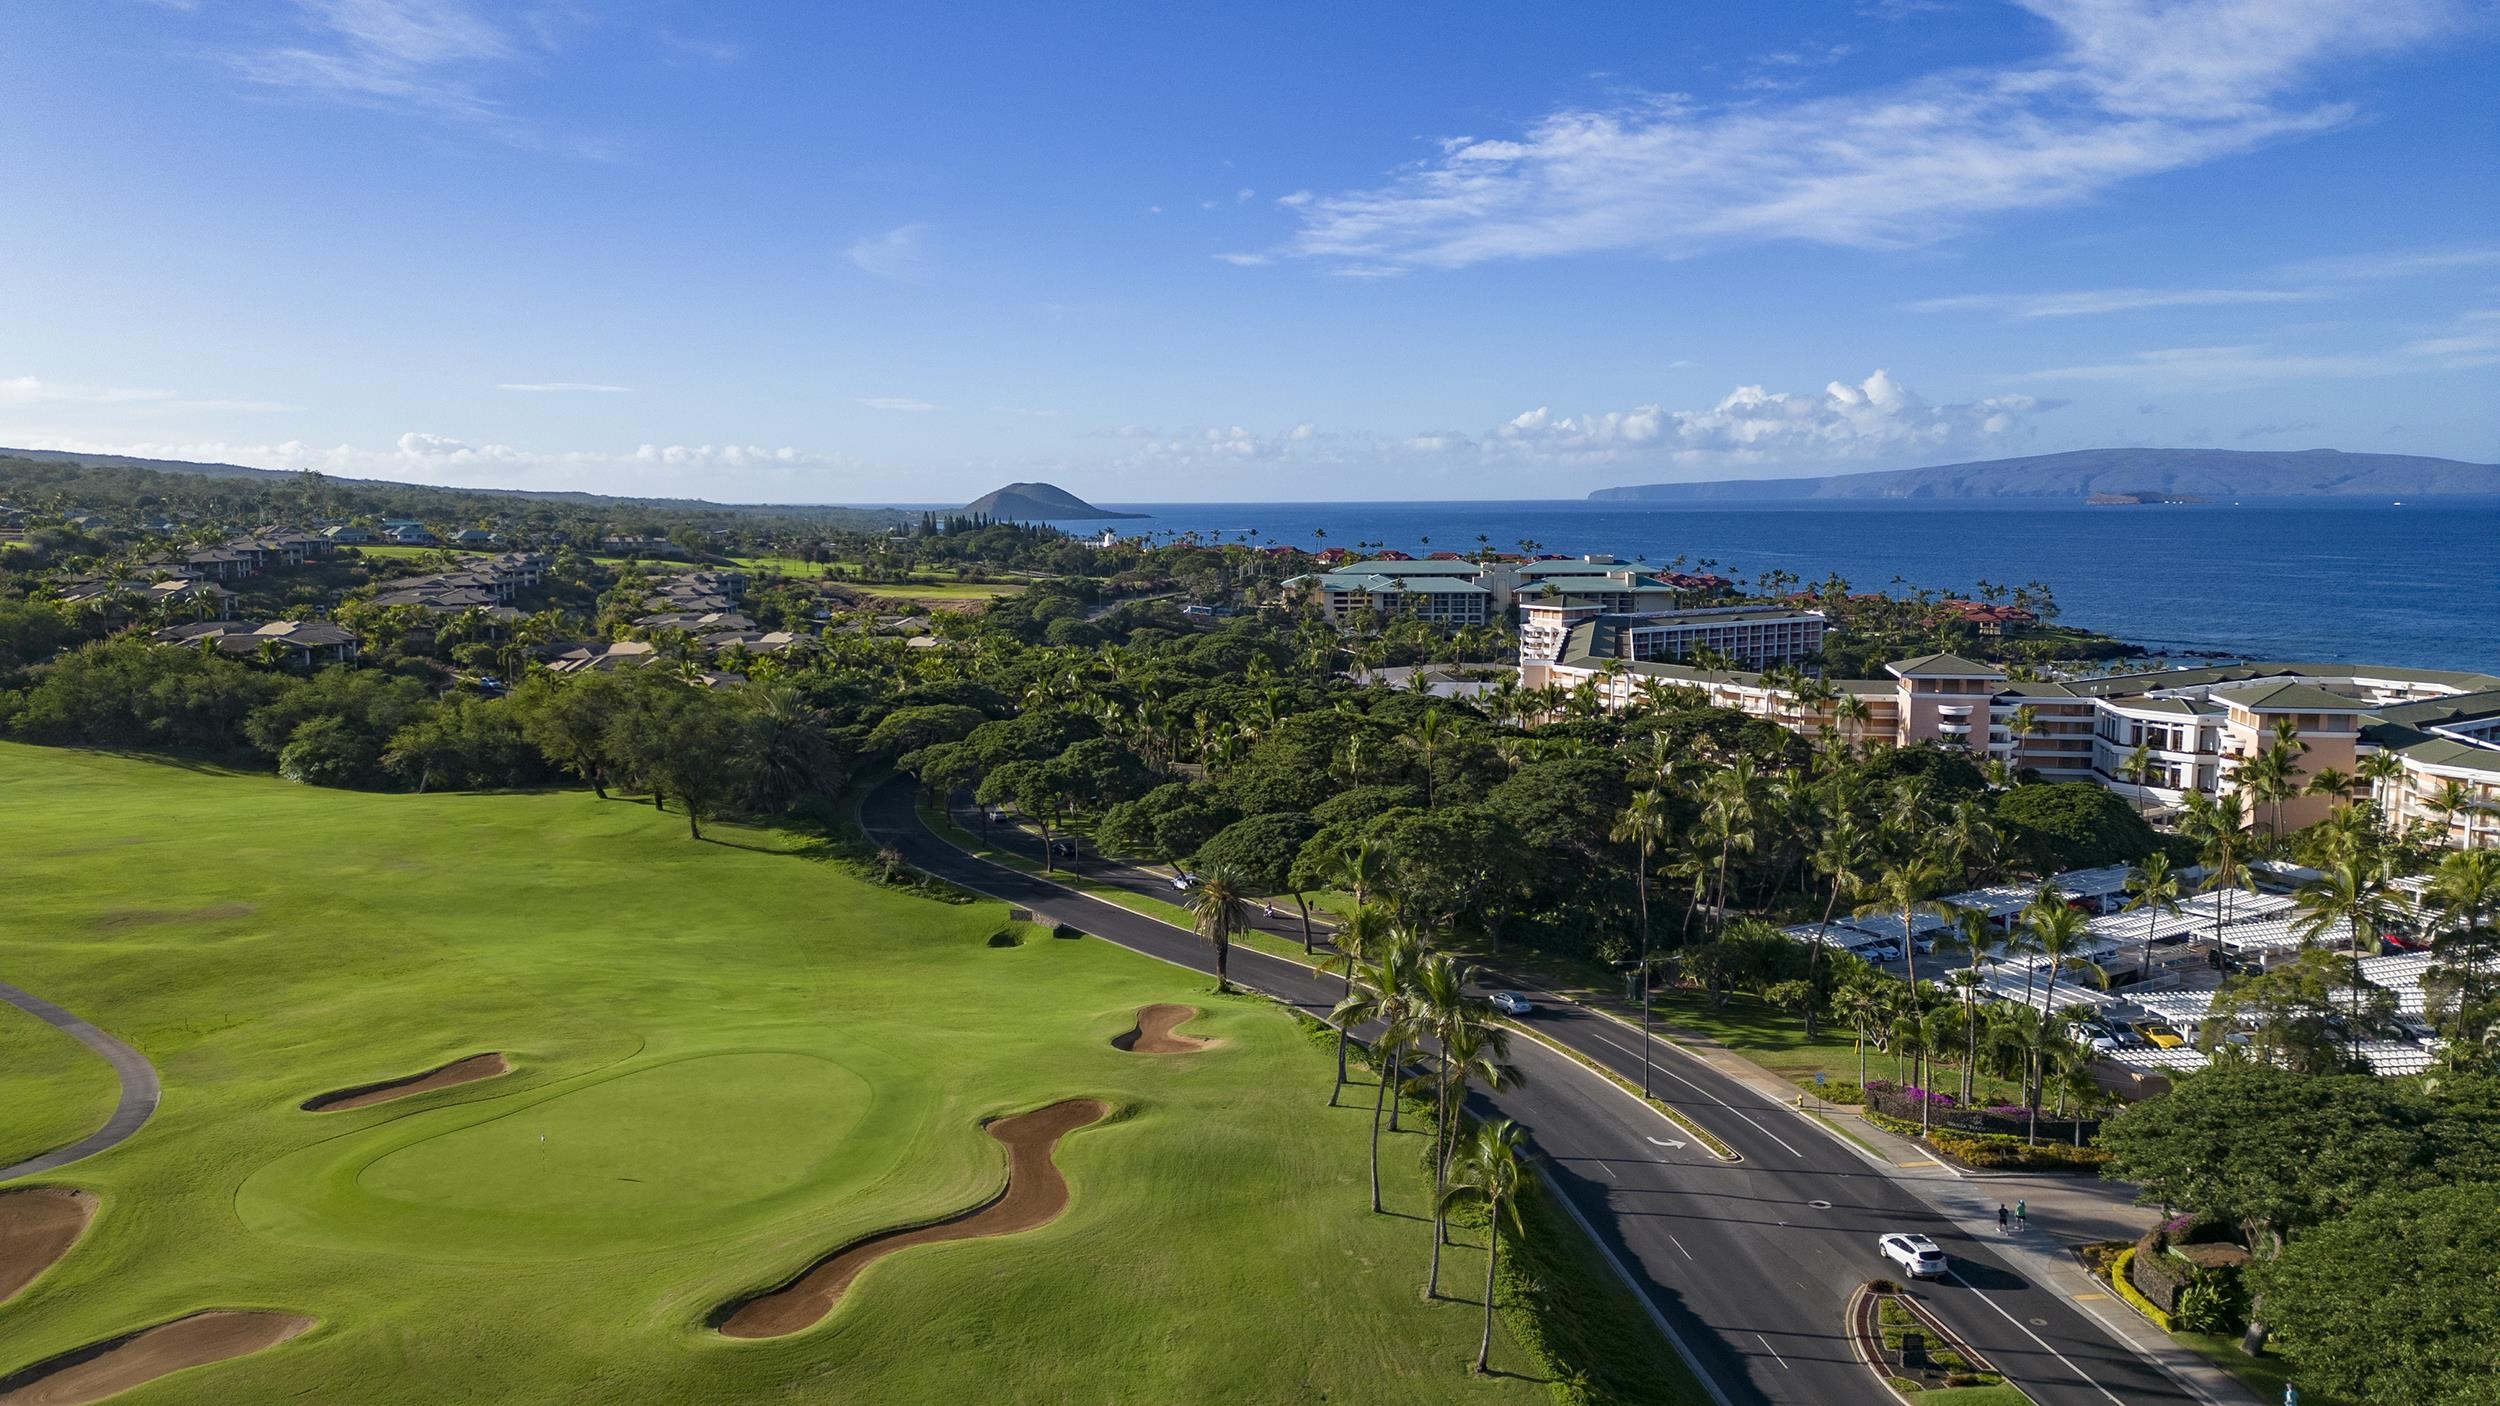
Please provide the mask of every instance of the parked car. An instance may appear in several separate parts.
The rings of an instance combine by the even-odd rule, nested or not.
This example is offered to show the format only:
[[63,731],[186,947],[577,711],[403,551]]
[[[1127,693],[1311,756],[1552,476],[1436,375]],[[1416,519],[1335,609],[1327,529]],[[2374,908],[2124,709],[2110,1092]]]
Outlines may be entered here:
[[2066,1027],[2069,1040],[2098,1054],[2112,1053],[2122,1048],[2121,1042],[2113,1032],[2102,1026],[2093,1023],[2077,1022]]
[[1532,1004],[1524,997],[1515,993],[1504,991],[1493,993],[1488,999],[1489,1004],[1496,1010],[1504,1014],[1517,1016],[1529,1013],[1533,1008]]
[[1948,1258],[1930,1237],[1920,1234],[1889,1234],[1879,1238],[1879,1250],[1883,1257],[1898,1266],[1906,1276],[1914,1279],[1942,1277],[1948,1270]]
[[2137,1032],[2148,1042],[2160,1049],[2175,1049],[2183,1047],[2187,1042],[2174,1030],[2164,1025],[2148,1022],[2137,1026]]

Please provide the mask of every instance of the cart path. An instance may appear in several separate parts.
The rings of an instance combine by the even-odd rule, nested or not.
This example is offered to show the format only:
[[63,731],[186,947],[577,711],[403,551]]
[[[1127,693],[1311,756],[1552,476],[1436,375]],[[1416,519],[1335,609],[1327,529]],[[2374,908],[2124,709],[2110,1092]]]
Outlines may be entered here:
[[150,1118],[160,1102],[161,1088],[157,1072],[147,1059],[130,1046],[73,1013],[11,985],[0,983],[0,998],[68,1034],[112,1066],[120,1085],[117,1105],[103,1126],[74,1143],[0,1169],[0,1182],[52,1171],[118,1145],[137,1132]]

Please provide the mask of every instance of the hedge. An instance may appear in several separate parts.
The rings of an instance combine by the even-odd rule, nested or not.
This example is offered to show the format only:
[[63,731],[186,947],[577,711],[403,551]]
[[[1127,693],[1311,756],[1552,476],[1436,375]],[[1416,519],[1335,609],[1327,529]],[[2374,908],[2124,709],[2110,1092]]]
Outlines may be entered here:
[[2171,1317],[2148,1300],[2132,1285],[2129,1272],[2138,1248],[2131,1245],[2114,1256],[2109,1266],[2110,1282],[2120,1297],[2166,1333],[2172,1331]]

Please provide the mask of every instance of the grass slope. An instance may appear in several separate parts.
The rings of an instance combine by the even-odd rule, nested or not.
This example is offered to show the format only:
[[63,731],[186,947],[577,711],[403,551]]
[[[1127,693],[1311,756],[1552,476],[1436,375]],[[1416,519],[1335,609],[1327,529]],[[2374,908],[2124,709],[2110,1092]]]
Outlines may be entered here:
[[[139,1138],[46,1180],[94,1189],[104,1207],[81,1247],[6,1309],[0,1370],[202,1308],[266,1308],[316,1316],[318,1327],[280,1350],[165,1379],[125,1397],[131,1406],[248,1400],[639,1402],[980,1400],[1521,1401],[1543,1396],[1527,1353],[1497,1333],[1494,1379],[1469,1379],[1481,1251],[1465,1245],[1444,1261],[1455,1302],[1418,1300],[1427,1243],[1416,1135],[1391,1142],[1392,1217],[1364,1210],[1366,1108],[1324,1109],[1328,1055],[1272,1005],[1207,996],[1202,980],[1089,939],[987,945],[1008,923],[999,905],[950,906],[862,882],[786,835],[721,828],[722,844],[687,842],[675,816],[581,794],[374,797],[86,753],[0,745],[0,806],[37,822],[0,853],[0,887],[16,897],[0,953],[14,981],[116,1029],[163,1071],[166,1103]],[[732,1343],[702,1326],[723,1299],[773,1283],[855,1235],[964,1208],[996,1189],[1005,1161],[977,1120],[1086,1094],[1115,1104],[1113,1121],[1069,1136],[1057,1152],[1074,1194],[1062,1218],[1027,1235],[920,1249],[874,1265],[824,1325],[784,1340]],[[305,1097],[490,1050],[513,1061],[507,1076],[357,1111],[304,1113]],[[1155,1001],[1197,1004],[1217,1049],[1176,1058],[1124,1055],[1108,1043]],[[0,1106],[17,1108],[35,1084],[14,1060],[0,1071]]]
[[[13,1005],[0,1002],[0,1111],[0,1166],[7,1166],[73,1142],[102,1126],[115,1107],[119,1086],[109,1066],[70,1036]],[[10,974],[10,966],[0,963],[0,978]],[[0,937],[0,953],[10,945]]]

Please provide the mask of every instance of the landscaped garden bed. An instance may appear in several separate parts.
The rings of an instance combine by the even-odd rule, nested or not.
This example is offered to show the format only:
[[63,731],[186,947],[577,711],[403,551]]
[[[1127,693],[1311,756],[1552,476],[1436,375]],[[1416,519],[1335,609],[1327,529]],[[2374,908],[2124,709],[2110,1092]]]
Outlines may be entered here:
[[1954,1336],[1907,1291],[1889,1280],[1874,1280],[1852,1295],[1845,1310],[1846,1330],[1856,1356],[1900,1399],[1924,1406],[2018,1406],[2029,1399],[2003,1379],[1992,1364]]

